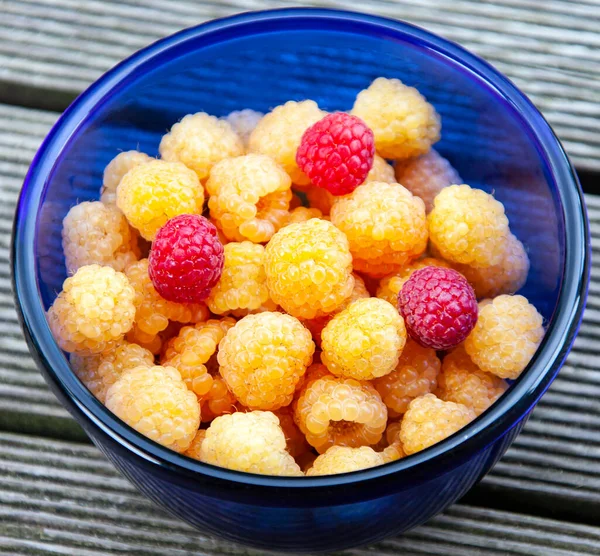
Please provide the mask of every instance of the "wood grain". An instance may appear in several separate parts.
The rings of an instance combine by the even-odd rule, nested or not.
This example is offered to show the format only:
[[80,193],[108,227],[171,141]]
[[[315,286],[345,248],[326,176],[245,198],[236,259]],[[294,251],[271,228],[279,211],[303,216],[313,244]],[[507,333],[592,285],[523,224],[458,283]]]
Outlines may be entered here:
[[[541,3],[534,0],[367,0],[356,7],[366,12],[404,20],[421,26],[461,44],[488,60],[508,76],[532,98],[554,127],[576,165],[581,169],[600,170],[600,130],[597,123],[600,112],[600,36],[597,32],[600,21],[600,2],[596,0],[548,0]],[[0,4],[0,101],[63,109],[73,98],[106,70],[136,50],[181,28],[242,11],[275,8],[285,6],[321,6],[331,8],[349,8],[345,0],[234,0],[197,2],[190,0],[165,3],[161,0],[128,1],[112,0],[2,0]]]
[[[96,448],[70,442],[0,433],[0,553],[36,555],[61,554],[88,556],[123,554],[190,556],[244,555],[256,556],[265,552],[244,548],[197,533],[185,524],[165,514],[146,500],[126,481],[119,476]],[[600,528],[561,522],[496,510],[467,506],[458,504],[425,525],[403,536],[363,548],[344,552],[348,556],[366,556],[370,554],[434,555],[441,556],[507,555],[558,556],[596,554],[600,541]]]

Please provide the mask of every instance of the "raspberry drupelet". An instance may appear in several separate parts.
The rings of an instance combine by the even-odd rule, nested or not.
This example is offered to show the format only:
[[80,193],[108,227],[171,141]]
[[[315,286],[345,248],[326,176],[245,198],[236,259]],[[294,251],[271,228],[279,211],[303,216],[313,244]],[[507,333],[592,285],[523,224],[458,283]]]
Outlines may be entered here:
[[343,195],[351,193],[357,186],[363,183],[372,167],[375,150],[373,133],[360,118],[341,112],[335,112],[326,116],[308,128],[303,135],[296,156],[296,161],[300,170],[306,174],[313,185],[326,189],[334,195]]
[[309,331],[295,318],[286,314],[275,312],[264,312],[244,317],[230,329],[219,345],[218,359],[221,374],[237,399],[245,406],[251,409],[263,409],[276,410],[291,403],[297,384],[311,363],[315,347]]
[[478,308],[474,291],[465,278],[455,270],[438,267],[425,267],[414,272],[401,288],[398,299],[398,308],[405,321],[408,334],[422,346],[441,350],[453,348],[462,342],[469,334],[477,322]]
[[71,355],[70,360],[71,368],[77,376],[98,400],[104,404],[107,390],[126,371],[139,366],[152,366],[154,362],[154,356],[150,351],[138,345],[123,341],[112,350],[105,353],[91,356],[81,356],[75,353]]
[[413,340],[409,338],[401,354],[396,368],[390,373],[380,378],[376,379],[373,383],[388,408],[388,412],[392,418],[405,414],[411,401],[416,398],[432,392],[436,389],[438,376],[441,367],[441,363],[434,349],[422,347]]
[[205,438],[206,434],[206,430],[202,429],[198,430],[191,443],[187,450],[182,454],[193,459],[200,460],[200,452],[201,446]]
[[397,160],[395,164],[395,179],[415,195],[419,197],[424,201],[427,214],[432,210],[434,199],[441,190],[450,185],[464,183],[457,172],[446,159],[439,154],[434,148],[427,153],[416,158]]
[[447,186],[435,197],[434,206],[428,218],[430,239],[436,249],[443,258],[452,263],[468,264],[474,267],[486,267],[499,264],[503,258],[509,234],[509,223],[504,211],[504,206],[491,195],[479,189],[473,189],[466,184]]
[[153,161],[134,167],[123,177],[117,189],[117,206],[125,215],[130,224],[139,231],[142,237],[150,241],[154,239],[157,232],[169,219],[182,214],[201,214],[204,200],[204,191],[195,173],[181,163],[175,162],[166,162],[162,160]]
[[422,200],[412,195],[407,189],[396,183],[371,182],[357,188],[351,195],[338,199],[331,210],[331,222],[347,236],[353,258],[354,269],[374,277],[382,277],[398,270],[404,265],[421,255],[427,247],[428,232],[424,205]]
[[213,385],[213,378],[206,366],[210,359],[217,351],[217,347],[227,332],[235,323],[234,319],[227,317],[221,320],[211,320],[182,328],[177,336],[169,340],[161,360],[162,365],[174,367],[178,370],[187,387],[200,398],[208,395]]
[[68,274],[74,274],[80,267],[92,264],[111,267],[118,271],[123,271],[128,264],[138,260],[140,253],[137,243],[137,237],[132,231],[124,215],[115,205],[107,205],[97,201],[80,203],[71,208],[63,220],[62,235],[62,245]]
[[82,266],[72,277],[65,279],[62,290],[48,311],[47,317],[51,330],[60,347],[68,352],[83,355],[92,355],[102,353],[114,348],[132,327],[135,314],[134,298],[136,293],[124,274],[116,271],[110,267],[95,265]]
[[406,331],[403,320],[396,308],[386,301],[376,298],[368,298],[355,301],[331,319],[322,332],[322,361],[332,374],[362,380],[368,380],[386,375],[395,368],[406,341]]
[[307,471],[306,476],[312,476],[327,475],[345,473],[356,471],[381,465],[385,462],[382,454],[376,452],[371,448],[367,446],[357,447],[331,446],[327,451],[316,458],[311,468]]
[[278,419],[271,411],[253,411],[246,413],[235,413],[216,418],[207,429],[205,437],[200,447],[200,457],[203,462],[239,471],[267,475],[292,476],[302,476],[303,474],[291,455],[286,450],[286,440]]
[[443,401],[432,394],[427,394],[412,401],[402,420],[400,438],[405,454],[411,455],[427,448],[441,441],[455,433],[473,420],[477,416],[473,410],[461,404]]
[[245,313],[255,312],[265,305],[271,306],[271,310],[275,310],[276,305],[271,301],[266,282],[266,275],[264,267],[265,255],[265,250],[264,246],[249,241],[228,243],[224,248],[224,265],[220,280],[211,291],[207,304],[211,312],[220,315],[232,313],[243,317]]
[[367,382],[360,382],[354,379],[325,375],[315,380],[309,380],[299,392],[294,405],[294,420],[305,435],[309,444],[316,448],[319,453],[325,452],[330,446],[337,445],[355,447],[372,445],[378,443],[385,429],[388,415],[386,406],[373,386]]
[[435,393],[440,399],[461,404],[472,409],[477,416],[487,409],[507,390],[508,385],[505,381],[494,375],[480,370],[472,361],[461,345],[445,356],[442,365],[442,371],[438,378],[438,388]]
[[320,219],[312,219],[307,222],[286,226],[276,233],[266,247],[265,256],[265,267],[267,283],[272,300],[279,305],[289,314],[301,319],[310,319],[333,312],[351,295],[354,285],[354,278],[352,274],[352,260],[346,236],[330,222]]
[[404,450],[400,439],[401,421],[396,421],[388,424],[384,436],[386,445],[383,448],[380,453],[384,459],[384,463],[392,462],[403,458],[407,455]]
[[269,156],[258,154],[249,154],[239,157],[226,159],[214,166],[206,183],[206,189],[210,196],[208,204],[211,217],[229,240],[242,241],[247,239],[256,243],[268,242],[275,232],[285,224],[289,214],[288,210],[292,195],[291,190],[291,180],[284,170]]
[[347,308],[350,304],[359,299],[369,298],[370,296],[363,279],[358,275],[353,272],[354,282],[354,286],[350,297],[343,302],[336,310],[326,315],[312,319],[306,319],[301,321],[310,331],[317,346],[321,347],[322,332],[325,327],[336,314]]
[[290,406],[283,407],[274,412],[278,418],[286,439],[286,450],[296,459],[312,449],[311,448],[305,437],[296,424],[293,417],[293,408]]
[[454,268],[464,275],[473,287],[478,299],[492,298],[505,294],[513,294],[523,287],[527,279],[530,265],[529,258],[522,243],[510,232],[500,261],[497,265],[481,268],[475,268],[468,265],[453,264]]
[[121,180],[126,173],[133,168],[154,160],[146,154],[135,150],[120,153],[112,159],[105,169],[103,175],[103,182],[101,192],[100,201],[107,205],[116,205],[116,190]]
[[137,367],[124,373],[108,390],[106,397],[106,407],[127,424],[152,440],[177,452],[185,452],[191,444],[198,430],[200,423],[200,407],[195,395],[189,391],[175,368],[149,365]]
[[180,162],[193,171],[199,180],[206,180],[213,166],[223,159],[243,155],[245,150],[241,139],[228,122],[205,113],[187,114],[181,121],[173,125],[169,133],[163,136],[159,146],[159,151],[162,159],[168,162]]
[[259,153],[269,156],[282,166],[294,183],[301,186],[310,184],[310,179],[300,169],[296,161],[296,154],[303,135],[307,128],[323,118],[326,113],[319,109],[318,105],[313,100],[306,100],[300,102],[290,101],[275,108],[260,120],[251,134],[249,140],[248,149],[249,153]]
[[482,370],[493,374],[501,378],[516,379],[526,367],[537,350],[544,335],[543,319],[534,306],[529,303],[525,297],[518,295],[513,296],[503,295],[497,297],[491,302],[481,307],[477,324],[465,342],[465,350],[477,366]]
[[311,208],[300,206],[290,211],[286,224],[287,225],[295,223],[299,223],[306,222],[313,218],[321,218],[322,214],[320,210],[316,208]]
[[264,115],[263,113],[250,109],[244,109],[237,111],[233,111],[224,118],[223,119],[229,123],[232,128],[237,134],[241,140],[244,148],[248,147],[249,138],[253,130]]
[[[328,216],[334,203],[338,198],[326,189],[311,185],[306,188],[306,196],[311,208],[315,208],[321,211],[323,215]],[[375,154],[372,167],[363,183],[376,182],[395,183],[394,171],[393,167],[384,159]]]
[[381,279],[376,291],[376,296],[387,301],[396,307],[398,300],[398,296],[401,289],[404,284],[415,271],[430,266],[435,267],[450,268],[450,265],[445,261],[431,257],[425,257],[404,266],[396,272]]
[[[210,422],[217,417],[227,414],[233,413],[242,409],[242,406],[237,401],[233,394],[230,392],[224,379],[214,372],[209,370],[213,376],[212,386],[208,393],[200,399],[202,416],[201,417],[203,422]],[[210,367],[209,363],[206,367]]]
[[394,159],[414,157],[428,152],[433,144],[440,139],[440,118],[431,104],[414,88],[406,86],[399,80],[380,77],[374,80],[369,87],[358,94],[351,113],[362,119],[374,133],[376,150],[382,157]]
[[202,303],[198,304],[180,303],[172,302],[165,299],[157,292],[150,278],[148,270],[149,264],[147,259],[143,259],[128,266],[125,273],[135,292],[134,302],[135,306],[135,324],[128,339],[136,342],[149,343],[153,341],[157,334],[165,330],[169,325],[169,321],[180,323],[195,323],[207,320],[209,316],[208,308]]
[[151,248],[148,260],[148,271],[153,284],[160,295],[167,300],[180,303],[199,303],[205,300],[219,280],[223,269],[224,249],[218,238],[216,227],[203,216],[184,214],[170,219],[158,232]]

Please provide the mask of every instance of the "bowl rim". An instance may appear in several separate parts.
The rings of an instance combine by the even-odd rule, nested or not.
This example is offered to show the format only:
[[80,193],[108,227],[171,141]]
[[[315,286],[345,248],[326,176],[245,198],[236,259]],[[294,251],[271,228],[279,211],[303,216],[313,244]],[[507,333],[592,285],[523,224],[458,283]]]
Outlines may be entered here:
[[[140,456],[150,463],[193,480],[203,476],[243,485],[294,489],[312,487],[337,487],[394,476],[394,480],[410,479],[416,468],[420,470],[462,458],[491,444],[522,420],[549,386],[570,350],[581,321],[589,281],[590,255],[589,227],[582,193],[577,176],[553,130],[527,97],[507,78],[486,62],[458,45],[413,25],[401,21],[349,11],[315,8],[286,8],[273,10],[249,12],[207,22],[181,31],[145,47],[108,71],[76,98],[54,125],[34,157],[17,204],[11,247],[13,290],[21,323],[39,360],[56,387],[97,427],[123,448]],[[540,347],[522,375],[491,408],[454,435],[417,454],[374,468],[337,475],[317,477],[278,477],[239,472],[202,463],[174,452],[150,440],[122,422],[93,397],[71,370],[65,357],[53,338],[47,323],[38,288],[35,258],[35,230],[41,198],[56,160],[84,120],[113,94],[159,57],[171,53],[191,40],[202,38],[213,44],[240,32],[255,36],[283,29],[334,29],[417,43],[435,53],[460,64],[503,98],[524,122],[548,168],[558,194],[566,238],[564,271],[556,309]]]

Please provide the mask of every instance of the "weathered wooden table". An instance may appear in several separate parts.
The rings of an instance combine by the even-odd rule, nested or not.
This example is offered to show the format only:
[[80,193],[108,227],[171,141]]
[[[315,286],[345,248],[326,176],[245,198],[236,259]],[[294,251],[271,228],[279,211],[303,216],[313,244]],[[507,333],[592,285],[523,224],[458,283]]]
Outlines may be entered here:
[[[94,555],[125,554],[258,554],[199,534],[153,507],[118,475],[49,392],[30,357],[17,322],[11,291],[8,255],[13,211],[27,167],[46,132],[69,102],[106,69],[145,44],[191,24],[245,10],[274,8],[283,5],[315,5],[346,8],[352,3],[341,1],[210,0],[195,2],[191,0],[0,0],[0,553]],[[400,538],[357,550],[353,554],[381,553],[442,555],[505,554],[553,555],[600,554],[600,266],[600,197],[592,195],[600,176],[600,0],[364,0],[357,9],[413,22],[458,42],[487,58],[526,91],[554,126],[577,167],[586,188],[594,255],[590,295],[582,329],[567,363],[517,441],[490,475],[458,504],[428,524]]]

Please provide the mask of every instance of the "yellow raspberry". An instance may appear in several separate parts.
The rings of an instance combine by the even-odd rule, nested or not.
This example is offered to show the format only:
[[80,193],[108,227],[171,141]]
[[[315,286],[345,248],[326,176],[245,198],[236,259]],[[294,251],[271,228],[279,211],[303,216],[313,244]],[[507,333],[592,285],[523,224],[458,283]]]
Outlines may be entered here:
[[68,352],[84,355],[91,355],[105,352],[115,347],[132,327],[135,314],[134,298],[135,293],[126,276],[110,267],[104,267],[97,265],[82,266],[72,277],[66,279],[63,285],[63,290],[58,296],[49,310],[47,316],[50,328],[60,347]]
[[290,202],[289,210],[291,211],[299,207],[303,206],[303,201],[301,197],[293,190],[292,191],[292,198]]
[[62,244],[68,273],[73,274],[82,266],[93,264],[111,267],[118,271],[123,271],[127,265],[138,260],[140,253],[137,243],[137,237],[133,234],[125,217],[115,205],[105,205],[98,201],[80,203],[70,209],[63,221],[62,236]]
[[126,342],[122,342],[112,350],[102,354],[90,356],[83,356],[73,353],[70,358],[71,368],[77,376],[98,400],[104,404],[107,390],[126,371],[139,366],[152,366],[154,362],[154,357],[152,353],[138,345]]
[[377,287],[376,296],[387,301],[397,307],[398,301],[398,295],[403,285],[415,271],[430,266],[446,268],[450,268],[449,264],[443,260],[430,257],[425,257],[402,267],[396,272],[383,278]]
[[198,430],[191,443],[187,450],[182,454],[193,459],[199,460],[201,459],[200,452],[201,446],[205,438],[206,434],[206,430],[202,429]]
[[245,148],[247,149],[250,135],[255,128],[259,121],[263,118],[264,114],[250,109],[245,109],[238,111],[234,111],[229,114],[223,119],[227,121],[240,138]]
[[366,178],[364,183],[375,182],[392,183],[396,183],[394,168],[382,157],[376,154],[374,158],[373,165]]
[[244,155],[244,147],[241,139],[236,133],[228,122],[202,112],[185,116],[180,122],[173,125],[169,133],[163,136],[159,146],[159,151],[162,159],[168,162],[179,162],[195,172],[199,181],[207,178],[213,166],[223,159]]
[[244,317],[231,328],[221,342],[218,355],[220,371],[228,386],[238,400],[245,406],[251,409],[270,409],[274,410],[291,403],[296,386],[311,363],[315,347],[309,331],[294,317],[282,313],[272,312],[264,312]]
[[294,406],[294,419],[300,430],[304,433],[309,444],[316,448],[319,453],[323,453],[332,445],[356,447],[376,444],[381,438],[387,423],[387,408],[374,388],[369,382],[360,382],[353,379],[326,375],[314,380],[308,381],[300,391]]
[[158,231],[169,219],[182,214],[201,214],[204,200],[204,191],[195,173],[182,164],[175,162],[167,162],[160,160],[153,161],[134,167],[123,177],[117,189],[117,206],[125,215],[130,224],[138,230],[145,239],[152,241]]
[[372,182],[360,186],[350,195],[336,201],[331,211],[331,222],[347,236],[353,258],[354,269],[375,277],[381,277],[395,271],[412,260],[419,257],[426,250],[428,235],[424,203],[399,184],[389,184],[381,182]]
[[200,453],[202,462],[239,471],[267,475],[292,476],[302,476],[303,474],[291,455],[286,450],[286,441],[278,419],[271,411],[253,411],[248,413],[235,413],[216,418],[211,424],[207,430],[205,438],[201,445]]
[[154,160],[144,153],[134,150],[119,153],[119,154],[110,161],[104,170],[100,201],[106,205],[116,205],[116,190],[121,180],[126,173],[133,168]]
[[209,422],[222,415],[233,413],[240,410],[241,406],[230,391],[227,386],[226,382],[216,373],[210,369],[209,361],[206,365],[212,375],[212,385],[208,393],[199,400],[201,404],[202,422]]
[[225,318],[221,320],[211,320],[182,328],[177,336],[169,340],[160,364],[176,368],[189,389],[199,397],[207,395],[213,384],[213,378],[208,371],[206,365],[209,360],[217,351],[217,347],[227,332],[236,322],[230,318]]
[[135,292],[134,302],[135,306],[135,324],[130,341],[139,341],[149,343],[153,341],[155,336],[166,329],[170,320],[181,323],[195,323],[208,320],[209,312],[205,304],[178,303],[165,300],[158,293],[154,287],[148,273],[148,259],[143,259],[128,266],[125,273]]
[[529,303],[525,297],[518,295],[513,296],[502,295],[497,297],[491,302],[479,307],[479,313],[476,325],[465,341],[465,349],[472,361],[483,371],[491,373],[501,378],[516,379],[526,367],[537,350],[544,335],[543,319],[534,306]]
[[400,437],[401,421],[388,423],[385,433],[385,438],[386,444],[380,452],[384,460],[384,463],[400,460],[407,455],[404,451]]
[[441,362],[433,349],[423,347],[409,338],[401,354],[396,368],[389,374],[375,380],[373,384],[381,396],[388,409],[389,414],[393,417],[405,414],[411,401],[416,398],[432,392],[436,389],[438,376],[441,366]]
[[[305,389],[315,381],[326,376],[333,376],[323,364],[319,362],[313,362],[307,369],[304,375],[296,385],[296,393],[298,393]],[[315,360],[319,361],[320,354],[315,353]],[[289,406],[285,406],[282,410],[289,408],[293,408],[293,404]]]
[[330,222],[319,219],[312,219],[307,222],[286,226],[276,233],[266,247],[265,266],[268,286],[272,300],[290,314],[298,318],[309,319],[333,312],[351,295],[354,285],[354,278],[352,274],[352,260],[346,236]]
[[[322,215],[329,216],[333,203],[345,196],[334,196],[325,189],[310,185],[306,190],[306,194],[310,207],[320,210]],[[366,178],[364,183],[374,182],[395,183],[394,169],[386,160],[375,154],[373,165]]]
[[374,134],[377,153],[386,158],[407,158],[417,156],[428,152],[432,144],[440,139],[440,119],[433,106],[414,88],[407,86],[397,79],[376,78],[369,87],[358,94],[351,113],[360,118],[370,127]]
[[328,216],[336,200],[340,198],[333,195],[325,189],[311,185],[306,188],[306,197],[311,208],[319,210],[323,215]]
[[185,452],[191,444],[198,430],[200,423],[200,407],[195,395],[187,389],[177,370],[172,367],[150,366],[141,366],[124,373],[108,390],[106,397],[106,407],[127,424],[152,440],[176,452]]
[[269,293],[266,282],[266,276],[264,267],[265,249],[262,245],[253,243],[248,240],[240,243],[234,242],[228,243],[224,248],[224,265],[220,280],[212,290],[206,304],[213,313],[221,315],[244,308],[248,312],[259,310],[262,305],[270,301]]
[[268,156],[256,154],[250,154],[224,160],[214,166],[206,183],[206,189],[210,196],[208,204],[211,216],[229,240],[240,241],[248,239],[256,243],[268,242],[275,232],[284,225],[287,219],[290,200],[292,195],[290,178],[280,166]]
[[306,473],[307,476],[316,476],[336,474],[352,472],[381,465],[385,463],[381,454],[374,451],[372,448],[365,446],[355,448],[342,446],[331,446],[327,451],[316,458],[312,466]]
[[296,155],[302,136],[308,127],[320,120],[326,115],[314,101],[306,100],[301,102],[290,101],[281,106],[277,106],[274,110],[264,116],[258,123],[249,138],[249,152],[268,155],[283,167],[295,184],[305,185],[311,182],[299,168],[296,162]]
[[505,294],[514,294],[526,283],[530,265],[529,258],[522,243],[510,232],[501,259],[498,264],[483,268],[475,268],[468,265],[456,264],[452,266],[463,275],[472,286],[478,298],[493,298]]
[[494,375],[480,370],[472,361],[461,345],[444,357],[441,373],[438,378],[438,389],[435,393],[440,399],[461,404],[473,409],[478,416],[491,406],[507,389],[508,385],[505,381]]
[[321,218],[322,214],[320,210],[316,208],[309,208],[301,206],[290,211],[287,221],[286,225],[305,222],[313,218]]
[[509,233],[509,224],[504,212],[504,206],[491,195],[463,184],[446,187],[435,198],[434,207],[428,217],[430,238],[434,246],[442,257],[450,262],[466,264],[476,267],[485,267],[499,264],[502,259]]
[[286,439],[286,450],[296,459],[311,449],[305,437],[296,424],[293,417],[293,410],[291,406],[285,406],[274,412],[278,418]]
[[332,373],[338,376],[350,377],[359,380],[368,380],[386,375],[398,365],[399,356],[406,342],[406,330],[404,322],[397,309],[387,302],[377,298],[369,298],[356,300],[333,318],[322,331],[322,361]]
[[427,394],[412,401],[402,420],[400,438],[405,454],[411,455],[427,448],[441,441],[455,433],[473,420],[476,416],[473,410],[461,404],[443,401],[432,394]]
[[434,199],[441,190],[450,185],[464,183],[457,172],[446,159],[441,156],[436,150],[431,149],[428,153],[414,158],[397,161],[395,165],[395,180],[424,201],[427,214],[432,210]]
[[343,302],[340,306],[331,313],[323,316],[312,319],[305,319],[301,321],[311,333],[317,346],[321,347],[321,338],[322,332],[326,325],[330,322],[334,315],[347,308],[350,304],[359,299],[363,299],[371,297],[362,278],[353,272],[354,282],[354,286],[350,297]]

